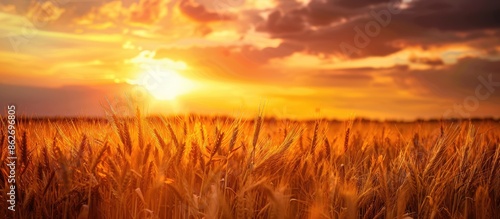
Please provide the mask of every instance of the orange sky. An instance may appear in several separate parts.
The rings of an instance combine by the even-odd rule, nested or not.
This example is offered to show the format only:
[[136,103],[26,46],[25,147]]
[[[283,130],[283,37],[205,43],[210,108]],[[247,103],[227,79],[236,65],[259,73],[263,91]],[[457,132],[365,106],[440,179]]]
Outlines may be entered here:
[[261,104],[266,103],[266,114],[270,116],[301,118],[319,117],[342,118],[357,116],[381,119],[401,119],[480,116],[500,116],[500,2],[484,0],[437,0],[294,0],[43,0],[3,0],[0,5],[0,105],[17,104],[20,113],[37,116],[103,115],[103,105],[108,101],[113,106],[122,106],[127,98],[132,99],[150,113],[164,113],[239,114],[254,115]]

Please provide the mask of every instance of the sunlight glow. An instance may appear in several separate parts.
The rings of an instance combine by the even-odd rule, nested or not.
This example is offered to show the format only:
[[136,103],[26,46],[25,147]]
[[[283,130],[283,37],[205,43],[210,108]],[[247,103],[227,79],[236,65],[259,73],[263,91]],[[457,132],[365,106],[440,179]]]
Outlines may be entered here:
[[143,51],[136,57],[125,62],[136,65],[142,69],[137,79],[130,81],[130,83],[144,87],[152,96],[158,100],[174,100],[178,97],[191,91],[195,88],[195,83],[192,81],[182,76],[181,71],[187,69],[187,65],[183,62],[171,60],[167,58],[157,59],[154,58],[156,52],[147,51]]
[[193,83],[176,72],[172,70],[167,69],[162,71],[146,72],[145,74],[143,86],[158,100],[174,100],[179,96],[188,92],[193,88]]

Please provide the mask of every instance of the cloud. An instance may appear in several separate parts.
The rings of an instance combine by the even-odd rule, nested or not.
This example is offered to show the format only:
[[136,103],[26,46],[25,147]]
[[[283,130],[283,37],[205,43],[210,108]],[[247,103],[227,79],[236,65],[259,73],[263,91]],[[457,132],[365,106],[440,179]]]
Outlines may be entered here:
[[366,13],[374,7],[384,3],[392,2],[389,0],[332,0],[320,1],[316,0],[312,0],[306,7],[299,9],[295,10],[296,14],[300,16],[304,16],[308,23],[314,26],[325,26],[338,21],[351,19],[353,17]]
[[473,43],[478,40],[495,39],[500,31],[500,2],[496,1],[479,0],[479,2],[473,2],[464,0],[454,1],[443,0],[439,1],[430,0],[408,1],[391,1],[387,0],[367,1],[312,0],[308,4],[289,9],[277,8],[267,16],[265,21],[257,24],[257,30],[271,34],[273,38],[280,39],[292,43],[302,43],[303,49],[296,52],[305,52],[315,55],[338,56],[345,56],[346,48],[339,45],[349,45],[354,51],[346,58],[362,58],[372,56],[385,56],[403,50],[409,46],[417,46],[421,47],[440,46],[452,43]]
[[409,61],[412,63],[419,64],[423,64],[431,66],[439,66],[444,65],[444,61],[441,58],[437,57],[429,57],[417,56],[413,55],[409,57]]
[[[416,70],[411,70],[395,72],[391,74],[396,84],[401,88],[422,96],[430,96],[438,98],[457,100],[461,100],[468,95],[473,95],[477,86],[481,84],[479,77],[486,78],[491,76],[493,81],[500,82],[500,61],[469,57],[460,59],[455,64],[436,69]],[[500,99],[500,87],[492,95],[493,99]]]
[[499,18],[500,19],[500,1],[480,0],[475,1],[465,0],[459,0],[455,1],[445,0],[422,0],[420,1],[416,1],[408,12],[402,16],[403,18],[410,19],[419,25],[428,28],[436,28],[440,30],[459,31],[476,30],[481,29],[500,28]]
[[[157,22],[166,14],[167,5],[166,5],[165,1],[161,0],[141,0],[136,4],[132,4],[130,7],[130,20],[133,22],[149,24]],[[172,13],[171,11],[168,13]]]
[[225,21],[234,19],[233,15],[224,14],[208,11],[204,6],[194,2],[193,0],[181,0],[180,5],[179,3],[179,8],[183,14],[194,20],[198,22],[204,22]]
[[349,8],[361,8],[366,7],[377,4],[383,3],[387,3],[395,0],[327,0],[326,3],[333,6],[339,6]]
[[280,11],[275,11],[269,15],[265,25],[260,26],[259,29],[261,31],[266,31],[275,34],[291,33],[300,32],[305,30],[305,24],[301,16],[293,16],[285,15]]

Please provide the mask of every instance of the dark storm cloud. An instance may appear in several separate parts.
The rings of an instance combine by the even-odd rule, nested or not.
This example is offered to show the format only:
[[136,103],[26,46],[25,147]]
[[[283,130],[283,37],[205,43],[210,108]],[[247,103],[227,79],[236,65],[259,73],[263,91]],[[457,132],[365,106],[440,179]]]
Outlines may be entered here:
[[459,0],[455,1],[447,0],[420,0],[422,1],[417,1],[405,16],[413,21],[417,24],[429,28],[436,28],[441,30],[460,31],[464,31],[481,29],[500,28],[500,1],[490,0]]
[[391,1],[392,0],[327,0],[326,3],[327,4],[334,6],[339,6],[349,8],[360,8],[365,7],[376,4],[383,3],[387,3]]
[[[320,27],[316,29],[306,29],[299,32],[280,32],[272,31],[273,37],[282,39],[286,42],[296,45],[298,44],[302,45],[302,52],[306,52],[313,55],[336,55],[343,56],[344,54],[340,47],[341,43],[348,43],[353,46],[358,45],[354,42],[360,42],[367,45],[359,48],[350,57],[384,56],[399,51],[401,47],[394,43],[399,40],[423,37],[429,33],[420,31],[420,28],[412,24],[404,23],[397,21],[392,22],[390,27],[384,29],[375,37],[368,37],[364,32],[364,24],[374,20],[364,17],[359,17],[353,21],[333,26]],[[356,36],[360,34],[364,35],[361,38]]]
[[[389,5],[398,5],[399,2],[392,0],[392,4],[389,4],[390,0],[377,0],[373,1],[365,0],[354,1],[342,0],[329,0],[325,1],[321,0],[312,0],[308,5],[304,6],[299,5],[295,8],[288,10],[284,10],[282,7],[278,6],[277,10],[269,15],[267,24],[268,30],[273,31],[272,24],[279,23],[284,23],[291,20],[294,23],[289,25],[298,25],[308,23],[309,27],[330,25],[331,23],[338,22],[342,20],[350,19],[367,13],[374,8],[383,7]],[[275,27],[280,28],[280,25]]]
[[327,25],[333,22],[338,21],[341,19],[348,19],[354,16],[365,13],[370,10],[369,6],[377,5],[383,3],[387,3],[391,0],[332,0],[322,1],[312,0],[307,6],[307,7],[296,10],[297,15],[302,15],[311,24],[316,26]]
[[[266,21],[259,24],[257,30],[270,33],[272,37],[304,45],[302,52],[307,52],[311,54],[338,55],[345,55],[345,51],[339,45],[345,43],[355,48],[355,51],[349,54],[349,58],[358,58],[372,56],[384,56],[401,50],[410,45],[417,45],[423,47],[453,43],[461,43],[479,39],[495,38],[500,28],[500,1],[480,0],[476,1],[466,0],[451,1],[443,0],[429,0],[407,1],[403,4],[399,1],[378,0],[372,1],[312,0],[309,4],[286,10],[279,8],[269,14]],[[404,5],[404,10],[398,7]],[[370,30],[372,34],[367,34]]]
[[275,11],[269,15],[265,25],[259,27],[259,30],[266,31],[276,35],[276,34],[289,33],[293,33],[302,31],[306,28],[304,20],[301,16],[292,16],[283,14],[281,11]]

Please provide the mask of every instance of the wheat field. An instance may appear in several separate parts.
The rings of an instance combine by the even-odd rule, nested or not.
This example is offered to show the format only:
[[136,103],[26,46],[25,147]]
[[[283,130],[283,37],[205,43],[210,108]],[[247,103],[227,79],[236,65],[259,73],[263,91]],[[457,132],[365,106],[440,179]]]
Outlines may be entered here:
[[[481,120],[410,122],[379,122],[354,119],[343,121],[318,120],[314,121],[297,121],[266,118],[260,113],[253,119],[193,116],[159,117],[145,117],[138,111],[135,117],[121,117],[113,114],[107,119],[76,118],[72,119],[19,119],[17,130],[17,191],[18,197],[15,214],[8,211],[6,201],[1,202],[0,218],[107,218],[111,219],[134,218],[207,218],[387,218],[493,218],[500,215],[500,123],[494,120]],[[2,200],[6,199],[7,171],[3,167],[0,179],[2,183]],[[3,149],[7,147],[5,127],[3,123],[0,141]],[[0,159],[4,164],[8,154],[1,149]]]

